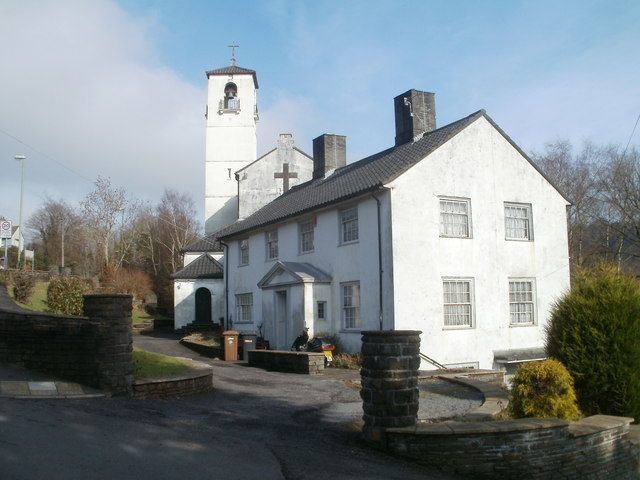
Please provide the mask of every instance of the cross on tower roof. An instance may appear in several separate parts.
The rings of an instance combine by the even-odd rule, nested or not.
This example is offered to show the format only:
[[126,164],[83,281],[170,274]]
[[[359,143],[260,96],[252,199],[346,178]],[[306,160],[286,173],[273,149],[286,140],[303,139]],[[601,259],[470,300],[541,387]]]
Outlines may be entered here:
[[234,66],[236,65],[235,50],[237,48],[239,48],[239,45],[233,43],[230,45],[227,46],[232,49],[232,55],[230,61],[230,65]]
[[283,178],[283,193],[289,191],[289,178],[298,178],[298,173],[289,171],[289,163],[283,163],[283,172],[274,172],[274,178],[276,179]]

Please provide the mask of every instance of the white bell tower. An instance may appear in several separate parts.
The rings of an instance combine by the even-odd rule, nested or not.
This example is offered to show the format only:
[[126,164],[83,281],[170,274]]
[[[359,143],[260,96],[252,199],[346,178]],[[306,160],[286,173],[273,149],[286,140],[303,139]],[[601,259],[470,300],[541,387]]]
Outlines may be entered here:
[[230,66],[206,72],[208,80],[208,96],[206,116],[205,221],[205,234],[213,233],[234,222],[238,217],[238,188],[234,173],[257,159],[256,123],[258,119],[257,102],[258,83],[255,70],[237,67],[233,51]]

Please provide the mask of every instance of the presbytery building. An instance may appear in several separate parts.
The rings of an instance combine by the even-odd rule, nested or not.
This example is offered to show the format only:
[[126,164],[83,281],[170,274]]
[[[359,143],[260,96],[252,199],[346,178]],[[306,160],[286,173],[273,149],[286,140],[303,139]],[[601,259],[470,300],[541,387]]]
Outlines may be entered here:
[[[337,335],[344,350],[360,351],[361,330],[421,330],[421,352],[445,366],[496,368],[542,355],[546,328],[552,303],[570,287],[566,213],[568,201],[483,109],[447,125],[437,128],[434,93],[410,90],[394,98],[395,140],[393,147],[347,165],[345,136],[325,134],[313,139],[313,159],[294,148],[289,136],[281,136],[277,149],[255,160],[256,73],[233,66],[209,72],[209,100],[207,128],[207,236],[185,251],[185,268],[176,274],[176,329],[198,319],[198,290],[210,289],[207,320],[241,331],[260,331],[273,347],[286,350],[305,327],[311,336],[319,333]],[[240,113],[228,107],[235,98]],[[434,368],[423,361],[422,368]]]

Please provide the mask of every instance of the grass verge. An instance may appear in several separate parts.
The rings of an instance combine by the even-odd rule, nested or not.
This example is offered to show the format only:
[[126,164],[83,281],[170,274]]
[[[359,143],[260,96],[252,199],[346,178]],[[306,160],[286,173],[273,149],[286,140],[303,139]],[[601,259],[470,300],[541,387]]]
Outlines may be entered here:
[[182,374],[185,373],[193,368],[191,364],[184,360],[173,357],[146,351],[134,348],[133,353],[135,366],[134,375],[135,380],[141,380],[154,379]]

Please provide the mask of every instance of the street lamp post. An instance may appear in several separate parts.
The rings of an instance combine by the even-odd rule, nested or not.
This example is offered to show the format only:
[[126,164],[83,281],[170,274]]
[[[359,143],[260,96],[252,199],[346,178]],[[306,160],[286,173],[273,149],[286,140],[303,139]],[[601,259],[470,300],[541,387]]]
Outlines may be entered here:
[[17,268],[20,268],[21,254],[22,254],[24,233],[22,217],[23,215],[23,201],[24,179],[24,162],[26,159],[26,155],[15,155],[14,159],[21,162],[21,183],[20,192],[19,215],[19,241],[17,261]]

